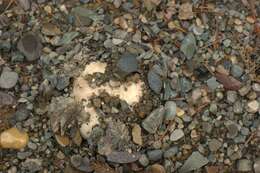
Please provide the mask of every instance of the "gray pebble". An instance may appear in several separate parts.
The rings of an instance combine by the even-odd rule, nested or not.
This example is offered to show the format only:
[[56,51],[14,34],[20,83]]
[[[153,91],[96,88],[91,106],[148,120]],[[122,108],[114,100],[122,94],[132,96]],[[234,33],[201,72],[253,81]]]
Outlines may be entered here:
[[30,113],[27,109],[23,108],[18,109],[15,113],[14,116],[14,117],[17,122],[20,122],[25,120],[29,117]]
[[226,39],[223,41],[223,45],[226,47],[229,47],[231,44],[231,40],[230,39]]
[[176,146],[174,146],[168,149],[164,152],[164,158],[170,158],[175,156],[179,151],[178,147]]
[[247,159],[240,159],[239,161],[238,159],[237,166],[237,171],[244,172],[252,171],[252,161]]
[[212,139],[209,143],[209,145],[208,143],[210,151],[214,152],[218,150],[221,146],[223,144],[218,140],[216,139]]
[[254,169],[255,173],[260,173],[260,157],[259,157],[255,159],[253,167],[254,167]]
[[237,92],[235,91],[227,91],[227,99],[228,103],[234,103],[237,99],[238,95],[237,97]]
[[228,132],[227,137],[230,138],[235,138],[238,134],[238,126],[236,124],[232,123],[232,124],[227,125]]
[[183,137],[184,137],[184,133],[182,129],[177,129],[173,131],[170,136],[170,140],[173,141],[177,141]]
[[152,150],[147,152],[148,159],[152,161],[157,161],[161,160],[163,155],[163,151],[158,149],[159,150]]
[[29,146],[27,147],[33,150],[36,150],[37,149],[37,145],[36,144],[32,142],[28,142],[27,146]]
[[142,154],[139,159],[140,160],[138,160],[141,165],[145,167],[149,164],[149,160],[145,154]]
[[236,77],[237,78],[238,78],[242,75],[244,70],[243,69],[243,68],[238,65],[234,64],[231,69],[231,72],[232,76]]
[[208,86],[210,90],[214,90],[218,88],[220,85],[219,81],[218,83],[215,77],[211,77],[211,78],[207,80],[207,86]]
[[214,114],[216,114],[218,110],[217,104],[215,103],[211,103],[210,106],[209,111]]
[[167,101],[165,105],[165,120],[173,120],[175,118],[176,114],[176,109],[177,107],[175,102],[173,101]]
[[17,158],[22,160],[32,155],[32,152],[26,151],[28,152],[18,152],[17,154]]
[[239,114],[243,113],[243,106],[240,100],[239,100],[235,102],[233,106],[233,110],[235,114]]
[[16,84],[18,80],[18,75],[17,73],[12,71],[8,71],[4,69],[0,77],[0,88],[7,89],[13,88]]
[[23,168],[26,168],[24,169],[31,173],[34,173],[39,171],[42,170],[42,161],[39,159],[31,159],[27,158],[25,162],[22,163]]

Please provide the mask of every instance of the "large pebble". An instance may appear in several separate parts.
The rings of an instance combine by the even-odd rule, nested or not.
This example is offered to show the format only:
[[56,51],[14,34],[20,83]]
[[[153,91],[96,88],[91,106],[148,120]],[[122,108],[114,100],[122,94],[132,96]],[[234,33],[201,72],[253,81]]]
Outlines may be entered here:
[[207,164],[209,162],[207,158],[206,158],[197,151],[193,152],[190,156],[185,162],[184,164],[179,171],[179,173],[185,173],[190,172],[194,170],[196,170]]
[[146,119],[142,122],[142,126],[147,132],[152,133],[156,133],[156,132],[158,128],[162,123],[163,122],[164,114],[165,111],[163,106],[160,106],[160,107],[152,111],[148,117],[146,117]]
[[27,144],[29,140],[29,137],[27,133],[25,132],[23,132],[14,127],[5,131],[0,134],[0,146],[3,148],[16,149],[20,149],[24,148]]
[[18,80],[18,74],[16,72],[4,70],[1,75],[0,78],[0,87],[4,89],[8,89],[13,88],[16,84]]
[[176,115],[176,111],[177,107],[175,102],[173,101],[167,101],[165,105],[165,120],[172,120],[174,119]]
[[189,34],[186,36],[185,37],[182,42],[181,44],[181,48],[180,49],[187,58],[187,59],[191,59],[195,53],[196,51],[196,40],[193,34],[189,33],[191,34]]
[[240,159],[237,163],[237,171],[244,172],[252,171],[253,165],[252,166],[252,161],[247,159]]
[[42,46],[40,38],[38,37],[33,33],[29,32],[24,35],[23,36],[19,41],[17,47],[25,56],[28,61],[33,61],[39,58],[41,54],[41,52]]
[[182,129],[177,129],[173,131],[170,136],[170,140],[175,142],[176,141],[180,140],[183,136],[184,138],[184,133]]

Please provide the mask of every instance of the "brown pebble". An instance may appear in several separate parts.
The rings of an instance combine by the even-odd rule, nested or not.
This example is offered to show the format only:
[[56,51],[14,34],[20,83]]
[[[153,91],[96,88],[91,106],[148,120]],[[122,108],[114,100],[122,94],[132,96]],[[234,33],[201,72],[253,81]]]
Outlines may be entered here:
[[8,129],[0,134],[0,146],[3,148],[16,149],[20,149],[24,148],[27,144],[29,140],[29,137],[27,133],[25,132],[23,132],[14,127],[9,129]]
[[66,136],[55,135],[55,138],[58,144],[59,144],[63,147],[65,147],[69,145],[70,143],[70,139]]
[[147,173],[166,173],[166,172],[163,166],[159,164],[154,164],[148,169]]
[[143,144],[141,132],[141,128],[138,124],[134,124],[132,131],[133,142],[139,145],[142,145]]

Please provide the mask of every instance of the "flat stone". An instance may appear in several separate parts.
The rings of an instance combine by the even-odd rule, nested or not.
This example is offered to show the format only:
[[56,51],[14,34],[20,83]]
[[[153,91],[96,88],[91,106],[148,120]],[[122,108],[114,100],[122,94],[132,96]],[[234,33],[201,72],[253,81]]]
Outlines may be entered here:
[[29,137],[27,133],[25,132],[23,132],[14,127],[9,129],[8,129],[4,131],[0,134],[0,144],[1,148],[16,149],[20,149],[24,148],[27,144],[29,140]]
[[31,32],[24,34],[20,40],[19,41],[17,47],[21,53],[22,52],[24,54],[27,60],[28,61],[32,61],[36,60],[40,57],[41,53],[42,46],[40,38],[33,33]]
[[121,71],[126,73],[127,74],[134,73],[132,72],[137,72],[138,68],[138,62],[135,55],[130,53],[124,53],[119,60],[117,64],[117,66]]
[[147,156],[144,154],[142,154],[139,159],[140,160],[138,160],[141,165],[145,167],[149,164],[149,160]]
[[254,113],[258,112],[259,109],[259,105],[260,106],[258,101],[257,100],[253,100],[253,101],[248,102],[247,107],[248,107],[247,111],[250,113]]
[[163,155],[163,151],[158,149],[159,150],[152,150],[147,152],[148,159],[152,161],[157,161],[161,160]]
[[209,145],[208,143],[210,151],[214,152],[218,150],[221,146],[223,144],[218,140],[216,139],[212,139],[209,143]]
[[153,69],[150,69],[147,75],[147,78],[149,86],[156,94],[160,94],[161,91],[163,86],[163,82],[160,75],[156,72],[155,68],[151,68]]
[[178,147],[176,146],[174,146],[168,149],[164,152],[164,158],[170,158],[175,156],[175,154],[176,156],[179,151]]
[[252,171],[253,168],[252,161],[247,159],[240,159],[239,161],[238,159],[237,166],[237,171],[243,172],[247,172]]
[[142,123],[142,127],[148,132],[153,134],[154,132],[155,134],[158,128],[162,123],[163,121],[165,111],[163,106],[160,106],[160,107],[152,111],[149,116],[144,119]]
[[197,151],[193,152],[190,156],[185,162],[184,164],[179,171],[179,173],[186,173],[191,171],[196,170],[202,167],[208,163],[209,162],[207,158],[206,158]]
[[207,80],[207,86],[208,86],[210,90],[214,90],[218,88],[220,85],[219,81],[218,83],[215,77],[211,77],[211,78]]
[[173,101],[167,101],[165,105],[165,120],[172,120],[174,119],[176,115],[176,111],[177,107],[175,102]]
[[3,71],[0,77],[0,88],[7,89],[13,88],[16,84],[18,80],[18,74],[16,72],[4,70]]
[[179,140],[184,137],[184,133],[182,129],[177,129],[173,131],[170,136],[170,140],[174,142]]
[[241,75],[242,75],[244,71],[243,68],[238,65],[234,64],[231,69],[231,72],[232,76],[236,77],[237,78],[241,77]]
[[186,36],[185,37],[182,42],[181,45],[180,49],[187,58],[187,59],[191,59],[195,53],[196,51],[196,40],[193,34],[189,33],[191,34],[189,34]]
[[142,145],[143,144],[141,132],[141,128],[138,124],[134,124],[132,131],[132,135],[133,141],[135,144]]

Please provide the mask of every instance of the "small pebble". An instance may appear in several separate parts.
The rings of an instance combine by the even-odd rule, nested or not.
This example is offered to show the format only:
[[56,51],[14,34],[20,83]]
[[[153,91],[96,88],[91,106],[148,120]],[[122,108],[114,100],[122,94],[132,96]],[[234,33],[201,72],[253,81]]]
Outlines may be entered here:
[[180,140],[183,136],[184,138],[184,133],[182,129],[177,129],[173,131],[170,136],[170,140],[174,142]]
[[149,164],[149,160],[147,156],[144,154],[142,154],[139,159],[140,160],[138,160],[141,165],[145,167]]
[[0,77],[0,88],[7,89],[13,88],[16,84],[18,80],[18,74],[16,72],[4,70],[3,71]]
[[151,150],[147,152],[148,159],[152,161],[158,161],[162,159],[163,151],[161,150]]
[[250,113],[256,113],[259,109],[259,102],[257,100],[253,100],[253,101],[248,102],[247,107],[249,108],[246,110]]

